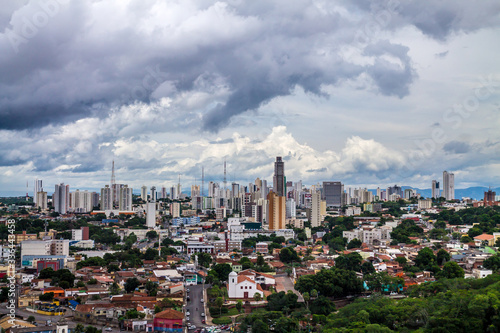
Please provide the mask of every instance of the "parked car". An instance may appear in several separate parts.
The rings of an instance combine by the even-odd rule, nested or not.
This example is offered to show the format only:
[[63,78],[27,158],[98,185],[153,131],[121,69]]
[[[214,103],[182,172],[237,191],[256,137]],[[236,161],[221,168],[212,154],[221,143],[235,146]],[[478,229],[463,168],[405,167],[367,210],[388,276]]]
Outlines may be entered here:
[[205,317],[205,313],[203,311],[201,314],[201,317]]

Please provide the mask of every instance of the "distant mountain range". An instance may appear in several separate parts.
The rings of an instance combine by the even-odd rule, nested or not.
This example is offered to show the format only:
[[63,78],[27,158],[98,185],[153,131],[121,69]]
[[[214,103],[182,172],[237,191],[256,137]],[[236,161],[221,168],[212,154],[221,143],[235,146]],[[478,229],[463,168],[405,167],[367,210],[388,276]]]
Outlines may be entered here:
[[[480,200],[484,198],[484,192],[490,189],[487,187],[471,187],[463,189],[455,189],[455,198],[460,199],[464,197],[472,198],[473,199]],[[422,196],[427,198],[431,197],[431,189],[422,189],[409,186],[401,186],[403,190],[408,189],[413,189]],[[495,191],[497,195],[500,195],[500,187],[492,188],[493,191]],[[375,195],[377,190],[370,189]],[[442,188],[441,191],[442,194]]]

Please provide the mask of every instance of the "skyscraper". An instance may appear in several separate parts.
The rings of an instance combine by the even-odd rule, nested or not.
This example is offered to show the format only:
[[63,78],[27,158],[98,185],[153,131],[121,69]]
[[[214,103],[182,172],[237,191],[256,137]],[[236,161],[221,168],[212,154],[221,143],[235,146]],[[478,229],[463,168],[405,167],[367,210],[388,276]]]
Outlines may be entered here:
[[277,230],[285,228],[286,214],[286,198],[283,196],[278,196],[275,192],[271,191],[268,195],[267,200],[268,198],[267,221],[269,225],[269,230]]
[[284,162],[282,161],[282,157],[278,156],[276,159],[274,169],[273,187],[273,191],[279,196],[285,196],[285,177]]
[[342,183],[337,181],[338,182],[323,182],[323,198],[326,202],[327,207],[341,207],[343,204],[342,199],[344,190],[343,189],[343,185]]
[[34,183],[34,193],[33,198],[35,205],[36,206],[38,198],[37,197],[38,192],[39,192],[43,191],[42,180],[36,179]]
[[66,185],[63,183],[59,184],[55,184],[55,191],[53,197],[53,204],[55,212],[57,212],[61,214],[66,214],[68,210],[69,206],[69,185]]
[[318,192],[312,193],[311,196],[311,216],[310,220],[311,224],[311,227],[316,227],[320,226],[322,221],[321,210],[321,205],[322,201],[321,198],[321,194],[318,190]]
[[100,207],[101,210],[110,210],[113,208],[112,205],[113,204],[112,199],[112,191],[109,185],[105,185],[105,187],[101,188]]
[[141,188],[141,198],[143,201],[147,201],[147,188],[144,184]]
[[444,171],[443,174],[443,196],[444,196],[446,200],[453,200],[455,199],[454,178],[454,174],[446,171]]
[[440,196],[440,183],[435,180],[432,180],[431,197],[434,198],[439,198]]
[[128,185],[124,185],[120,190],[119,201],[119,210],[124,211],[131,211],[132,209],[132,197],[133,189],[128,187]]
[[36,203],[35,207],[38,207],[43,210],[47,209],[47,192],[42,191],[38,191],[36,194]]

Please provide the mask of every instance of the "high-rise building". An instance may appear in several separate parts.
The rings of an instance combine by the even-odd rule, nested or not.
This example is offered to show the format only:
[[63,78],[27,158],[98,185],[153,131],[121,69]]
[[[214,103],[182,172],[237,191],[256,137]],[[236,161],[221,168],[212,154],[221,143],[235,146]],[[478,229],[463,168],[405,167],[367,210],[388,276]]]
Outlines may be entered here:
[[282,161],[282,157],[278,156],[276,159],[274,167],[273,189],[274,192],[279,196],[285,196],[286,192],[285,173],[284,166],[284,162]]
[[84,213],[92,211],[93,207],[92,200],[92,193],[91,193],[87,191],[81,191],[77,189],[75,192],[70,193],[70,202],[69,207],[71,211],[80,213]]
[[38,191],[36,194],[36,205],[34,206],[38,207],[43,210],[47,209],[47,192],[42,191]]
[[172,218],[175,218],[180,217],[181,210],[180,209],[180,204],[179,202],[175,202],[170,204],[170,211]]
[[198,185],[191,185],[191,197],[200,196],[200,186]]
[[267,200],[268,198],[267,221],[269,226],[269,230],[274,230],[285,229],[286,213],[286,198],[283,196],[278,196],[276,192],[271,191],[268,195]]
[[147,202],[146,205],[146,226],[149,228],[154,228],[156,225],[156,202]]
[[327,207],[341,207],[343,204],[342,200],[343,198],[343,185],[341,182],[335,181],[337,182],[323,182],[323,198],[326,202]]
[[43,187],[42,180],[36,179],[34,183],[34,195],[33,195],[35,207],[37,203],[37,196],[38,192],[39,192],[43,191]]
[[64,185],[64,183],[60,183],[62,184],[56,184],[55,187],[55,191],[53,195],[53,204],[55,212],[57,212],[61,214],[66,214],[68,210],[69,206],[69,185]]
[[156,187],[154,186],[153,185],[150,189],[150,201],[155,202],[156,202]]
[[387,189],[387,196],[393,195],[398,196],[401,198],[403,198],[403,192],[401,187],[397,185],[393,185],[395,186],[389,187]]
[[120,188],[119,201],[119,210],[124,211],[131,211],[132,209],[132,197],[133,189],[128,187],[128,185],[124,185],[124,186]]
[[311,196],[311,227],[316,227],[320,226],[322,221],[323,221],[322,210],[322,206],[324,206],[325,208],[325,212],[326,214],[326,202],[322,200],[321,199],[321,194],[318,190],[318,192],[312,193]]
[[443,174],[443,196],[444,196],[446,200],[454,200],[455,198],[454,178],[454,174],[446,171],[444,171]]
[[432,198],[439,198],[440,196],[440,183],[435,180],[432,180],[431,195]]
[[147,201],[148,197],[147,196],[147,186],[143,185],[141,188],[141,198],[143,201]]
[[496,192],[489,189],[489,190],[484,192],[484,196],[483,203],[484,201],[484,206],[491,206],[495,205],[496,199]]
[[101,188],[100,205],[100,209],[103,210],[110,210],[113,208],[112,203],[112,191],[109,185],[105,185],[105,187]]
[[269,192],[269,189],[267,185],[267,180],[262,180],[261,183],[262,181],[261,193],[261,197],[262,199],[266,199]]
[[162,199],[166,199],[167,197],[167,190],[165,186],[162,186],[161,190],[161,194],[160,198]]
[[178,199],[177,189],[176,186],[172,186],[170,189],[170,198],[171,200],[175,200]]
[[286,218],[295,218],[296,216],[296,204],[294,199],[292,198],[286,200]]

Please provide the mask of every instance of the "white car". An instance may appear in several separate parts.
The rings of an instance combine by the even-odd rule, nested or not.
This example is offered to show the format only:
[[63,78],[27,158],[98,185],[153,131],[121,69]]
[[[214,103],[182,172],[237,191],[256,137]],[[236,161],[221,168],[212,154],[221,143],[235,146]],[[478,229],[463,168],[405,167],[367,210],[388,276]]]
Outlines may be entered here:
[[186,311],[186,316],[190,316],[190,312],[188,311]]
[[204,301],[204,299],[202,297],[200,301],[202,304]]

